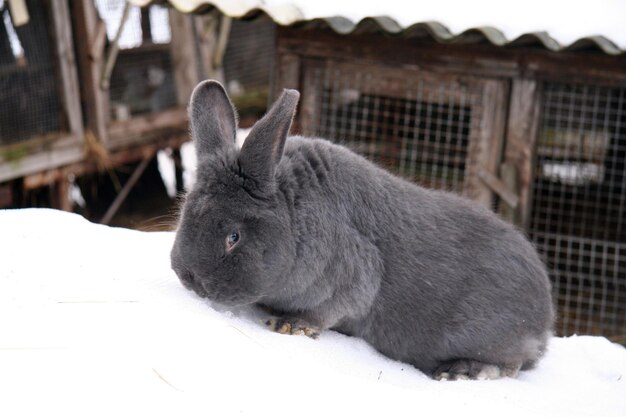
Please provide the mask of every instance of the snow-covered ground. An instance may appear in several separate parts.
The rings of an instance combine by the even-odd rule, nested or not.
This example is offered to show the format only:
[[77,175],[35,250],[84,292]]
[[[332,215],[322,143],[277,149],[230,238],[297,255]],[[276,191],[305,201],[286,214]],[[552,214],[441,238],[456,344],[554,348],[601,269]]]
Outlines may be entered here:
[[626,349],[599,337],[552,338],[546,357],[535,370],[520,373],[519,378],[494,381],[435,382],[409,365],[386,359],[362,341],[328,331],[317,340],[271,333],[260,322],[261,314],[252,310],[233,311],[215,306],[184,289],[169,266],[169,252],[174,234],[138,232],[92,224],[76,215],[51,210],[31,209],[0,212],[0,416],[72,415],[77,416],[111,415],[154,416],[303,415],[400,416],[404,415],[507,416],[626,416]]

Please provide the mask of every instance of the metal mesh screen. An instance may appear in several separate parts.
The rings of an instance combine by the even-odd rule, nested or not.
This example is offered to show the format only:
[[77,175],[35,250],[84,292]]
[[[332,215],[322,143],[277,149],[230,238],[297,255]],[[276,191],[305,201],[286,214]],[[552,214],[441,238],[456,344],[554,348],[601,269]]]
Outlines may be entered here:
[[6,2],[0,0],[0,145],[18,142],[37,136],[47,135],[62,130],[62,114],[58,95],[56,74],[52,40],[48,30],[53,26],[44,2],[33,0],[27,2],[31,21],[22,26],[14,27]]
[[[132,6],[119,41],[120,49],[111,77],[109,90],[111,103],[112,120],[123,120],[137,114],[158,112],[175,106],[177,101],[169,42],[171,38],[171,34],[167,9],[161,6],[154,5],[143,10]],[[125,0],[95,0],[100,16],[106,24],[108,39],[112,40],[116,33],[120,23]]]
[[275,33],[276,25],[269,17],[265,16],[249,21],[233,20],[224,58],[224,74],[230,91],[234,93],[258,89],[268,89],[275,51]]
[[617,88],[548,82],[544,84],[543,113],[539,133],[531,226],[531,236],[549,267],[560,312],[557,330],[562,334],[582,333],[599,334],[622,339],[626,333],[626,200],[626,88]]
[[395,173],[430,187],[446,189],[461,192],[463,188],[472,117],[472,108],[468,93],[461,90],[455,85],[440,84],[433,86],[413,77],[399,78],[386,82],[364,71],[347,73],[337,69],[318,69],[313,72],[313,89],[318,91],[311,131],[306,133],[320,136],[336,141],[373,160]]

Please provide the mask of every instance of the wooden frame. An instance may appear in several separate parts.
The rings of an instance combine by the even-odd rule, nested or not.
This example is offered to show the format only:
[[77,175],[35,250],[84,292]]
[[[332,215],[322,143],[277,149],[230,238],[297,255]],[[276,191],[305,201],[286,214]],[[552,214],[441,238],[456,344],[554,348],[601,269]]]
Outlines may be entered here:
[[311,91],[305,68],[315,62],[358,62],[362,66],[384,65],[390,74],[405,71],[428,73],[437,76],[471,78],[482,81],[484,87],[481,102],[490,108],[482,109],[479,134],[471,143],[478,144],[470,151],[477,154],[472,158],[483,162],[479,165],[468,163],[469,187],[468,196],[490,206],[494,193],[501,198],[500,213],[525,230],[529,227],[531,212],[537,138],[541,114],[542,85],[544,81],[557,79],[562,82],[595,83],[610,86],[626,86],[626,55],[612,56],[601,53],[569,52],[565,51],[553,52],[540,48],[500,47],[487,44],[445,44],[426,39],[411,39],[373,34],[340,35],[326,29],[301,29],[290,27],[279,27],[277,34],[276,78],[272,91],[275,97],[285,87],[294,88],[298,86],[303,93],[299,119],[305,132],[310,130],[311,110],[316,102],[316,92]]
[[626,55],[612,56],[601,53],[567,52],[552,52],[542,48],[532,49],[516,47],[501,47],[488,44],[454,44],[438,43],[434,41],[368,34],[339,35],[329,30],[304,30],[288,27],[279,27],[277,33],[277,55],[291,54],[303,57],[342,60],[355,58],[372,63],[381,63],[393,67],[417,68],[434,72],[452,73],[493,78],[529,78],[538,79],[555,77],[564,82],[589,82],[593,80],[609,84],[622,84],[626,82]]
[[84,102],[86,126],[98,139],[102,143],[106,143],[108,139],[107,128],[110,113],[108,96],[100,87],[101,72],[104,64],[104,55],[106,40],[106,28],[103,22],[99,20],[93,0],[77,0],[72,2],[72,13],[74,17],[74,25],[77,36],[76,41],[78,56],[78,64],[81,70],[81,82]]

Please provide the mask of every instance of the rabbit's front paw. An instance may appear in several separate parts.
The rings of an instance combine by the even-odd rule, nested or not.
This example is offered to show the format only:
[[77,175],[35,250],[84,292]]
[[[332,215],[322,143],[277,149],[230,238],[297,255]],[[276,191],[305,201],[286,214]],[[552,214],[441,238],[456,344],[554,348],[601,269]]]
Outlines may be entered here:
[[265,321],[265,324],[272,330],[281,334],[298,335],[304,335],[314,339],[319,336],[321,329],[306,322],[300,319],[289,317],[283,317],[279,318],[271,318]]
[[433,375],[434,379],[442,381],[455,380],[487,380],[496,379],[504,377],[513,377],[517,375],[521,365],[501,366],[490,364],[472,360],[463,360],[447,362],[439,366]]

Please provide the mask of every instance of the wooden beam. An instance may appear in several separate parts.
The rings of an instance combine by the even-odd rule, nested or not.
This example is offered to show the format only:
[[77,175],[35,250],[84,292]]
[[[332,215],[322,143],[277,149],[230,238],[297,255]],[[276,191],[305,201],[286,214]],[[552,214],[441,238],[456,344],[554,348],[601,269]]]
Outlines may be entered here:
[[34,140],[1,148],[0,154],[6,152],[10,148],[16,149],[11,152],[19,154],[23,153],[25,156],[14,159],[4,159],[0,156],[0,182],[18,178],[23,176],[77,162],[83,159],[84,153],[82,139],[72,135],[67,135],[44,141]]
[[499,178],[482,167],[479,167],[478,172],[478,176],[485,184],[487,186],[501,198],[504,203],[512,209],[516,209],[519,203],[519,199],[517,195],[509,190],[506,184],[502,181]]
[[121,120],[112,122],[108,130],[108,135],[110,140],[106,147],[111,150],[135,145],[153,140],[164,135],[181,134],[187,135],[188,128],[187,113],[185,108],[174,108],[159,112],[136,116],[127,120]]
[[216,9],[210,13],[194,17],[194,30],[198,44],[200,73],[198,74],[199,80],[208,79],[214,79],[224,83],[225,81],[223,66],[223,60],[227,45],[232,23],[232,19],[224,15]]
[[502,198],[505,204],[500,204],[499,208],[499,212],[502,218],[507,221],[520,227],[519,211],[519,184],[516,166],[515,168],[511,163],[505,162],[500,165],[500,180],[505,189],[516,198],[507,203],[506,198]]
[[100,89],[100,80],[103,63],[103,52],[105,37],[104,23],[99,18],[93,0],[76,0],[71,2],[76,40],[78,64],[80,68],[81,82],[84,104],[86,123],[86,128],[91,130],[102,143],[107,143],[107,126],[110,119],[109,98],[108,93]]
[[186,106],[188,103],[192,92],[199,81],[197,55],[195,49],[195,34],[192,21],[193,17],[182,13],[173,8],[169,9],[169,19],[171,31],[171,39],[170,44],[175,85],[176,85],[177,101],[179,105]]
[[50,190],[52,194],[52,207],[59,210],[71,212],[73,209],[73,204],[69,196],[70,181],[66,175],[65,177],[61,177],[54,182]]
[[55,51],[57,56],[60,79],[61,92],[60,96],[68,130],[77,137],[83,137],[83,120],[80,99],[80,91],[74,53],[74,48],[71,19],[68,7],[67,2],[63,1],[50,1],[52,22],[56,41],[55,44]]
[[[144,159],[156,153],[159,149],[170,148],[176,149],[189,140],[188,135],[185,133],[166,137],[138,146],[111,151],[108,157],[107,166],[114,167],[130,163],[142,159]],[[53,184],[61,178],[73,175],[77,177],[89,173],[97,172],[102,169],[102,165],[99,161],[91,160],[77,162],[57,168],[37,171],[24,177],[23,186],[26,190],[37,188]]]
[[481,80],[482,90],[478,100],[474,100],[472,107],[472,116],[479,118],[472,122],[473,126],[470,135],[470,142],[468,152],[468,163],[466,163],[466,178],[464,194],[488,208],[494,209],[494,189],[480,177],[480,170],[497,178],[502,154],[504,133],[506,124],[508,88],[507,82],[500,80]]
[[501,47],[488,44],[449,44],[421,39],[410,39],[372,34],[341,35],[325,30],[304,30],[293,27],[277,27],[277,54],[292,53],[303,57],[344,61],[357,59],[368,62],[380,62],[392,68],[411,67],[416,69],[438,72],[497,77],[554,78],[564,82],[578,81],[589,82],[590,78],[606,83],[624,85],[626,81],[626,55],[612,56],[601,53],[554,52],[539,48]]
[[526,230],[530,226],[535,160],[539,123],[541,111],[540,82],[530,79],[514,79],[512,85],[510,98],[508,124],[506,134],[505,162],[516,168],[518,180],[519,197],[520,201],[518,210],[519,226]]

